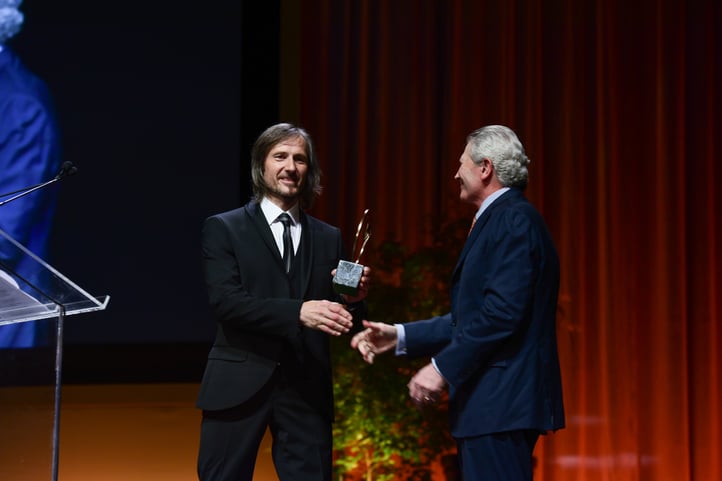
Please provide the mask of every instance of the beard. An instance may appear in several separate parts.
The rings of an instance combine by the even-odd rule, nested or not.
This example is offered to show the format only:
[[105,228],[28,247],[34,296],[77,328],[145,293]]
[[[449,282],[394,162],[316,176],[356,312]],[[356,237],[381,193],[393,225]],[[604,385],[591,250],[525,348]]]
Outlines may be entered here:
[[296,183],[293,185],[284,184],[279,181],[274,182],[271,186],[266,183],[267,192],[266,196],[275,197],[289,203],[294,202],[300,198],[304,190],[304,184],[296,179],[294,179]]

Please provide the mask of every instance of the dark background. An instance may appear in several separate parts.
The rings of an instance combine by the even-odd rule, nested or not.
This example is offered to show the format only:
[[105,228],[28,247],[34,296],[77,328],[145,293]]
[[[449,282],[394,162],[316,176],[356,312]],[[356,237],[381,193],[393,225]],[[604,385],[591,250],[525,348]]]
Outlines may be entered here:
[[196,376],[216,328],[209,314],[200,271],[200,229],[204,217],[239,206],[250,197],[248,156],[253,140],[265,127],[278,120],[279,2],[242,2],[235,0],[199,2],[162,0],[132,4],[116,2],[29,0],[20,5],[25,17],[23,29],[10,43],[28,67],[45,80],[55,98],[63,137],[63,159],[74,162],[79,173],[62,181],[49,263],[94,296],[111,295],[106,311],[67,317],[65,325],[66,375],[93,369],[99,378],[134,377],[132,365],[165,363],[187,372],[182,365],[190,352],[197,370],[187,375]]

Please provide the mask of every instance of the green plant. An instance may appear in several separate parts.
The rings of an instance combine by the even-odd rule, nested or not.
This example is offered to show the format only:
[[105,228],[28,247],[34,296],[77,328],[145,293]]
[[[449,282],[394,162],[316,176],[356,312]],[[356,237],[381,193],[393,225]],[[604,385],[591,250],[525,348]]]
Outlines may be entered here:
[[[335,474],[340,481],[379,481],[402,480],[430,481],[432,477],[432,464],[454,451],[454,443],[448,432],[447,400],[444,396],[437,405],[420,411],[409,401],[407,383],[416,371],[429,362],[429,358],[412,360],[388,353],[377,357],[373,365],[365,364],[358,353],[350,349],[348,337],[332,341],[335,370],[334,375],[334,390],[336,402],[336,422],[334,426]],[[432,246],[410,253],[397,243],[384,241],[374,251],[373,258],[366,262],[373,267],[373,283],[368,302],[370,320],[392,323],[406,322],[430,317],[449,311],[448,282],[469,225],[457,222],[445,226]]]

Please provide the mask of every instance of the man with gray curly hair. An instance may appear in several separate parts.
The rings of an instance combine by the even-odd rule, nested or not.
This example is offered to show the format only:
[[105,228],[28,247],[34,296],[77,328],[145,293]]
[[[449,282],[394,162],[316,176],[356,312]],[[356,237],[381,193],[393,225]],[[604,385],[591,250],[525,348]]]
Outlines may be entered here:
[[506,126],[490,125],[470,133],[455,178],[460,184],[460,199],[477,207],[474,222],[451,278],[451,312],[430,319],[395,325],[364,321],[366,329],[353,337],[351,345],[360,352],[366,362],[373,363],[374,356],[395,348],[396,354],[412,357],[431,356],[431,362],[416,373],[408,384],[410,397],[418,405],[434,405],[448,386],[451,432],[456,441],[460,472],[463,480],[531,481],[533,477],[533,450],[540,435],[563,428],[565,423],[556,335],[556,314],[560,277],[559,259],[553,241],[541,216],[522,194],[527,185],[529,160],[516,134]]
[[513,131],[507,127],[499,125],[493,125],[484,127],[473,132],[467,137],[471,159],[480,166],[484,158],[489,159],[496,168],[496,175],[501,185],[507,187],[517,187],[524,191],[527,184],[529,159],[525,153],[522,145]]
[[[0,0],[0,201],[8,198],[7,194],[47,181],[56,175],[60,167],[59,134],[52,99],[44,82],[26,68],[7,42],[20,31],[24,18],[22,13],[18,10],[21,0]],[[0,228],[39,257],[47,259],[52,218],[54,214],[57,195],[56,186],[49,186],[0,207]],[[10,325],[0,326],[0,348],[23,348],[48,344],[50,321],[35,321]],[[41,289],[47,280],[34,278],[28,258],[13,258],[5,249],[0,249],[0,269],[10,270],[31,281]]]

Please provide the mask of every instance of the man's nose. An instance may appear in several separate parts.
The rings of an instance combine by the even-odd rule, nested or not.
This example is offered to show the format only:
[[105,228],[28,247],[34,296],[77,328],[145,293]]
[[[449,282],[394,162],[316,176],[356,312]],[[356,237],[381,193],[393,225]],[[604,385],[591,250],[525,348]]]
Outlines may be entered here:
[[292,157],[290,157],[285,160],[285,162],[283,166],[284,170],[289,171],[296,171],[297,167],[295,161]]

